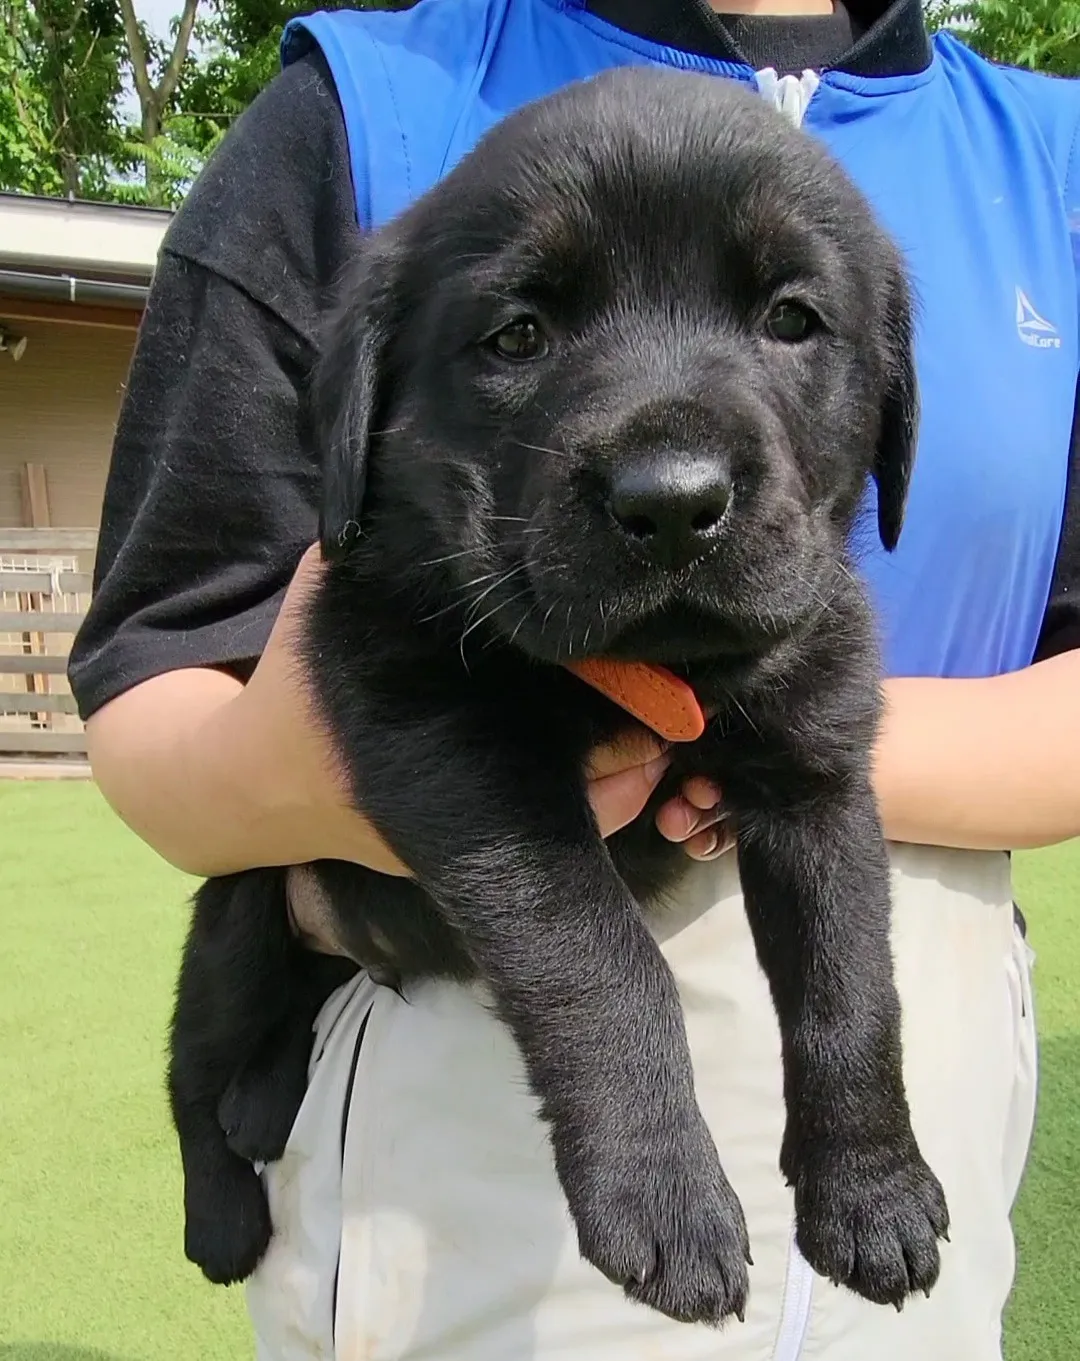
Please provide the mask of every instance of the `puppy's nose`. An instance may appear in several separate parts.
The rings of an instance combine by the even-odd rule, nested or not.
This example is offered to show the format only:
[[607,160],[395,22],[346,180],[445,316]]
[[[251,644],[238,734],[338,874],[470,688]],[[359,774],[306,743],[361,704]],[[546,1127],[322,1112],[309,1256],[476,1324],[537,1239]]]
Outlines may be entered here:
[[683,568],[708,551],[717,539],[732,494],[731,476],[723,460],[696,455],[666,455],[632,463],[616,472],[612,481],[609,508],[624,533],[639,541],[657,561],[670,568]]

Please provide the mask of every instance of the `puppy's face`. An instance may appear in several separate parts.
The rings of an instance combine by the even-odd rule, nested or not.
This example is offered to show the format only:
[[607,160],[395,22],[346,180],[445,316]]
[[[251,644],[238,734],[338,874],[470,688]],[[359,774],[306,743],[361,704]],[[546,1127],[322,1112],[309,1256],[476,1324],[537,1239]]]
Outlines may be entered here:
[[363,550],[424,609],[552,662],[596,653],[673,663],[703,656],[759,654],[827,608],[839,557],[870,474],[877,479],[880,536],[891,549],[900,529],[917,423],[908,295],[897,254],[850,183],[824,153],[755,97],[717,78],[624,70],[570,88],[505,120],[456,170],[368,246],[329,339],[316,393],[325,451],[324,547],[333,555]]

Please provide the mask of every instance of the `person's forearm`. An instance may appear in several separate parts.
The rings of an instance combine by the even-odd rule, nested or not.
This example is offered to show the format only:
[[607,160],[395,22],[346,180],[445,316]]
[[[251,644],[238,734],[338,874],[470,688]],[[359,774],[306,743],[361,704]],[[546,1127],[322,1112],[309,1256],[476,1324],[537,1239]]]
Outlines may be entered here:
[[875,781],[886,834],[891,840],[974,849],[1020,849],[1053,844],[1080,835],[1080,652],[1073,652],[1006,676],[973,680],[897,679],[886,682],[886,717],[877,751]]
[[86,725],[92,774],[107,801],[132,830],[168,861],[193,875],[208,876],[262,866],[293,864],[329,855],[356,841],[358,859],[378,858],[378,849],[367,845],[364,823],[346,810],[320,808],[314,816],[304,782],[282,780],[268,770],[237,701],[243,689],[238,681],[220,672],[199,669],[172,672],[143,683],[105,706]]
[[[350,802],[330,744],[305,712],[303,691],[290,679],[295,669],[272,642],[248,686],[213,670],[191,669],[168,673],[133,688],[92,716],[86,728],[92,772],[109,804],[144,841],[175,866],[203,877],[258,867],[303,864],[316,859],[347,859],[384,873],[405,874],[407,870]],[[608,836],[640,814],[667,766],[657,743],[643,731],[632,731],[610,747],[593,753],[589,781],[590,797],[601,833]]]

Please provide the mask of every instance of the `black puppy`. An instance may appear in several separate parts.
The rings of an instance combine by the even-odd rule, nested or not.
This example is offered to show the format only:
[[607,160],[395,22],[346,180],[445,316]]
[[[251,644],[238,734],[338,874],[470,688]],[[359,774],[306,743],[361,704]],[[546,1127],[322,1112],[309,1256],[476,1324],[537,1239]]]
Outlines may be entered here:
[[[438,185],[365,246],[329,334],[313,397],[325,465],[322,546],[332,565],[310,617],[307,657],[318,708],[346,758],[356,802],[416,876],[412,883],[329,863],[319,869],[352,958],[395,987],[423,975],[483,978],[521,1050],[586,1258],[634,1297],[677,1319],[716,1321],[745,1309],[748,1247],[744,1217],[698,1108],[676,986],[646,923],[689,864],[645,816],[605,845],[588,806],[583,770],[590,746],[617,733],[627,716],[563,665],[596,656],[663,663],[689,681],[714,715],[702,739],[679,748],[656,805],[693,772],[716,778],[735,821],[745,905],[782,1028],[787,1125],[779,1163],[794,1189],[800,1248],[817,1271],[883,1304],[934,1285],[948,1219],[943,1193],[913,1138],[902,1077],[899,1005],[891,969],[888,862],[868,772],[879,709],[879,667],[869,609],[847,558],[868,478],[876,479],[879,535],[891,550],[900,531],[917,427],[909,297],[898,255],[851,183],[821,148],[756,97],[721,79],[637,70],[578,83],[507,118]],[[304,1089],[313,1013],[348,965],[306,955],[287,933],[282,871],[262,871],[208,883],[198,895],[172,1032],[171,1093],[186,1174],[187,1252],[214,1281],[237,1280],[254,1268],[272,1231],[253,1161],[279,1158]]]

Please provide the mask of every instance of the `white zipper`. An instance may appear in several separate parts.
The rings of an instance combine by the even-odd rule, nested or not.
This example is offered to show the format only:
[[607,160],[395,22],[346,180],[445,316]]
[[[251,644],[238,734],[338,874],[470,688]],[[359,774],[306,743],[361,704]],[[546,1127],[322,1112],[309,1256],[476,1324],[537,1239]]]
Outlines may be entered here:
[[788,1265],[779,1327],[772,1361],[800,1361],[809,1326],[815,1273],[798,1249],[793,1228],[790,1243]]
[[816,71],[805,69],[800,77],[790,73],[780,78],[774,68],[768,67],[756,72],[755,79],[760,94],[798,127],[802,124],[809,104],[820,84],[821,77]]

